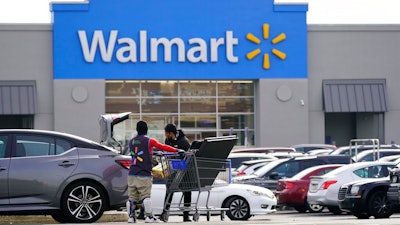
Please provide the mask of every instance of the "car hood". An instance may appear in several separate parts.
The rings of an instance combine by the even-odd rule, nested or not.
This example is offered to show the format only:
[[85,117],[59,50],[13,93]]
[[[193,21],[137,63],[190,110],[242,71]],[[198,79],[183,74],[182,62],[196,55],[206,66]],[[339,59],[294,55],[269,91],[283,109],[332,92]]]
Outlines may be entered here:
[[350,186],[355,184],[359,185],[363,185],[368,183],[377,182],[389,182],[389,177],[386,177],[382,178],[372,178],[360,180],[347,183],[344,185],[342,186]]

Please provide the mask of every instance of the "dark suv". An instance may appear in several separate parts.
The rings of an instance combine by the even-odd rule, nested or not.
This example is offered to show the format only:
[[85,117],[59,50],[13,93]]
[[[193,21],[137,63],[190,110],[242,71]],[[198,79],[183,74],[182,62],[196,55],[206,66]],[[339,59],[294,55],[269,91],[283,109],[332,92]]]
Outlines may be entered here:
[[338,155],[339,156],[325,155],[317,155],[319,156],[303,157],[298,157],[294,158],[282,159],[271,162],[257,170],[253,174],[245,176],[234,177],[233,180],[234,183],[242,183],[255,185],[265,187],[273,191],[277,189],[278,179],[291,177],[304,169],[318,165],[333,164],[350,164],[350,156]]
[[338,194],[339,206],[342,211],[352,212],[358,219],[366,219],[372,216],[376,218],[388,218],[393,214],[394,210],[393,206],[388,200],[387,195],[387,191],[390,185],[389,176],[384,178],[358,181],[346,184],[341,187]]

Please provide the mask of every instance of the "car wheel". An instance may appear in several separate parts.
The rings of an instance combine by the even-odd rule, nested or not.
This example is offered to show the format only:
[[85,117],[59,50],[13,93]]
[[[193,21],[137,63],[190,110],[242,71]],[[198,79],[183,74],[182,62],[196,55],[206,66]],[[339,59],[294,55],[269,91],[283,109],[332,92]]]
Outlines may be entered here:
[[335,206],[329,206],[327,207],[329,211],[335,215],[339,215],[342,214],[342,211],[339,207]]
[[307,211],[307,207],[305,206],[295,206],[294,209],[300,213],[305,213]]
[[359,219],[367,219],[371,216],[370,215],[366,213],[354,212],[353,211],[353,215]]
[[250,217],[250,208],[249,204],[244,198],[237,196],[233,197],[232,197],[226,201],[225,208],[228,208],[227,212],[226,210],[226,215],[232,220],[248,220]]
[[53,212],[52,211],[51,215],[54,220],[60,223],[68,223],[68,221],[64,215],[62,215],[61,211],[58,210]]
[[393,213],[393,209],[391,204],[388,200],[386,192],[382,191],[378,191],[371,196],[369,200],[369,214],[370,214],[376,218],[389,218]]
[[63,213],[69,222],[76,223],[91,223],[97,221],[102,215],[105,209],[106,202],[106,198],[104,193],[98,185],[91,182],[85,181],[81,181],[71,185],[64,191],[61,204]]
[[322,210],[326,207],[316,204],[308,204],[307,202],[307,207],[309,211],[309,212],[314,213],[322,212]]

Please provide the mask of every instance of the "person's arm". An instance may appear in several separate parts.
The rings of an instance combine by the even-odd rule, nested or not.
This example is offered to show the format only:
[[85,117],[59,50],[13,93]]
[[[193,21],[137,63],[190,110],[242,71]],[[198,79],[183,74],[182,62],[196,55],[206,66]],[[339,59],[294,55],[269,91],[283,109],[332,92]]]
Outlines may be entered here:
[[156,139],[152,138],[150,140],[149,148],[151,149],[149,149],[152,154],[153,151],[153,147],[156,147],[158,149],[169,152],[175,152],[179,151],[175,148],[168,145],[163,144],[159,143]]

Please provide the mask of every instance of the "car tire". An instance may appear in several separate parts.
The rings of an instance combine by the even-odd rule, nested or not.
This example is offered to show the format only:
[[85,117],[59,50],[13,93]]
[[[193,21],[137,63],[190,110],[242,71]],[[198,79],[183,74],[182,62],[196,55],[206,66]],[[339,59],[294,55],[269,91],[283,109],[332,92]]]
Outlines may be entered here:
[[378,191],[372,195],[369,199],[368,203],[369,207],[369,214],[373,216],[377,219],[382,218],[389,218],[393,213],[393,208],[390,202],[387,197],[387,193],[384,191]]
[[359,219],[367,219],[371,216],[370,215],[366,213],[354,212],[353,211],[353,215]]
[[322,212],[325,207],[317,204],[311,204],[305,203],[307,204],[307,208],[310,213],[317,213]]
[[68,223],[68,222],[67,218],[63,215],[62,214],[60,210],[58,210],[53,212],[52,211],[51,215],[54,220],[60,223]]
[[228,199],[223,207],[229,209],[226,211],[226,215],[232,220],[248,220],[250,217],[250,206],[248,202],[243,198],[238,196],[235,196]]
[[343,211],[338,207],[336,206],[329,206],[327,207],[329,211],[335,215],[341,215]]
[[106,197],[101,187],[93,182],[87,181],[81,181],[72,184],[66,188],[63,194],[61,202],[62,213],[70,223],[92,223],[98,220],[103,214],[106,207]]
[[307,211],[307,207],[303,205],[304,206],[295,206],[294,209],[300,213],[305,213]]

